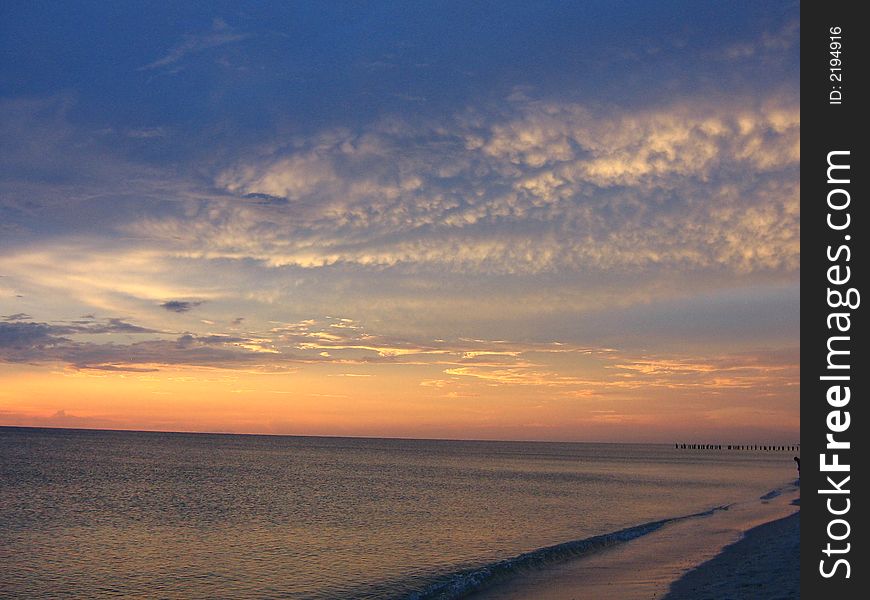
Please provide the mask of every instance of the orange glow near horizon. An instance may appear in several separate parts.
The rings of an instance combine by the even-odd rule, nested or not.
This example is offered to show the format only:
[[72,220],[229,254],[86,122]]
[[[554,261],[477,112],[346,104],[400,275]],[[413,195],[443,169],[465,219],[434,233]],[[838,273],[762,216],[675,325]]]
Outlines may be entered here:
[[[778,398],[768,397],[763,410],[745,401],[746,396],[776,385],[776,375],[747,370],[728,380],[711,365],[697,367],[705,379],[666,380],[647,363],[639,363],[633,371],[620,364],[619,373],[579,377],[565,374],[518,373],[502,368],[476,371],[460,367],[390,364],[349,368],[345,365],[307,365],[289,372],[242,372],[211,368],[166,369],[153,372],[118,372],[36,368],[4,374],[4,387],[0,397],[0,425],[205,432],[471,439],[513,439],[575,441],[673,441],[679,439],[719,439],[736,442],[757,440],[793,442],[798,439],[799,421],[790,416],[788,408],[797,390]],[[793,373],[794,366],[780,366],[773,369]],[[634,371],[643,375],[635,382]],[[771,432],[772,421],[779,427]]]

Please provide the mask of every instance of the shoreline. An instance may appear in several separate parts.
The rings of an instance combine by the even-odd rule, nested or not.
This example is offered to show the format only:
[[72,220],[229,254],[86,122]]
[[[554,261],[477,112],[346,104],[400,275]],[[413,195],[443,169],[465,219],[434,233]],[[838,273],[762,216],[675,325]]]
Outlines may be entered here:
[[[521,600],[532,597],[542,600],[685,600],[759,598],[796,598],[792,591],[798,589],[799,579],[797,571],[788,568],[797,565],[799,536],[799,482],[795,481],[754,499],[734,504],[711,515],[670,524],[648,535],[580,558],[537,570],[525,572],[469,596],[472,600]],[[759,596],[759,591],[769,580],[779,587],[767,589]],[[781,540],[771,532],[783,531]]]
[[800,597],[799,550],[799,511],[786,517],[760,525],[746,532],[743,538],[728,546],[714,558],[696,567],[672,584],[669,592],[662,600],[697,600],[731,598],[735,600],[757,598],[790,600]]

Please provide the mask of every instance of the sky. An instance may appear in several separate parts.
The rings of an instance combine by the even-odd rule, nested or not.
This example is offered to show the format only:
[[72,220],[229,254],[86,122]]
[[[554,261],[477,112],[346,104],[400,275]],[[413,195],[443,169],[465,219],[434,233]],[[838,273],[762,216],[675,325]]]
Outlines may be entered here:
[[799,4],[795,2],[292,2],[80,2],[73,5],[10,0],[0,9],[0,425],[324,435],[534,440],[793,443],[799,441],[800,186]]

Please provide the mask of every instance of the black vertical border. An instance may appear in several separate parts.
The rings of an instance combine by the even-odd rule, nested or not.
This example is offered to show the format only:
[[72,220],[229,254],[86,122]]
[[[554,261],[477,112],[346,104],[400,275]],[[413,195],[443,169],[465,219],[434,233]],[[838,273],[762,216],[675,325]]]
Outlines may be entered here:
[[[801,596],[807,600],[867,598],[870,566],[866,559],[870,537],[864,526],[867,499],[856,490],[866,486],[867,422],[866,402],[870,367],[863,349],[870,347],[864,315],[870,296],[861,298],[861,307],[830,309],[827,300],[827,269],[832,265],[827,256],[829,244],[834,252],[842,243],[850,246],[851,261],[837,261],[851,268],[851,279],[839,289],[854,287],[864,293],[866,272],[870,267],[862,237],[870,234],[866,201],[867,159],[866,122],[870,110],[866,95],[868,23],[858,15],[860,3],[840,1],[805,2],[801,8],[801,101],[802,123],[801,191],[801,435],[803,466],[801,486]],[[828,539],[828,523],[837,517],[827,512],[827,498],[836,498],[834,508],[842,507],[845,497],[818,493],[828,486],[827,475],[840,482],[842,473],[821,473],[820,455],[826,452],[827,416],[830,409],[825,395],[831,382],[819,380],[827,373],[827,342],[830,335],[849,335],[849,370],[851,395],[850,404],[842,409],[850,411],[851,427],[836,438],[851,442],[850,450],[838,451],[840,462],[850,464],[848,488],[852,507],[843,517],[850,525],[849,538],[839,542]],[[827,193],[840,186],[827,184],[828,152],[849,150],[850,182],[847,186],[851,199],[848,210],[852,223],[847,231],[834,231],[827,226]],[[830,40],[832,27],[842,28],[842,81],[832,81]],[[848,334],[828,330],[827,317],[830,312],[850,311],[852,328]],[[847,559],[852,569],[847,580],[842,564],[833,577],[825,578],[820,572],[821,559],[829,570],[838,556]],[[830,541],[834,548],[851,544],[849,553],[827,557],[823,551]],[[831,104],[830,91],[842,91],[841,104]],[[832,531],[839,537],[846,529],[840,523]]]

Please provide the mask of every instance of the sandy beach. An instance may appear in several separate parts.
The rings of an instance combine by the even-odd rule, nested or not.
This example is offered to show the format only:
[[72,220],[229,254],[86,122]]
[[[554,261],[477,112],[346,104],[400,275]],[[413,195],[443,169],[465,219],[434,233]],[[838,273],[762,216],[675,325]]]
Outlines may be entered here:
[[729,546],[719,555],[690,572],[674,583],[664,600],[699,600],[746,599],[791,600],[799,597],[799,512],[789,516],[757,527],[747,532],[741,540]]
[[471,596],[476,600],[519,600],[533,598],[544,600],[697,600],[710,599],[721,600],[799,598],[799,521],[798,516],[799,488],[796,482],[762,497],[735,504],[710,516],[677,522],[636,540],[601,551],[589,556],[523,574]]

